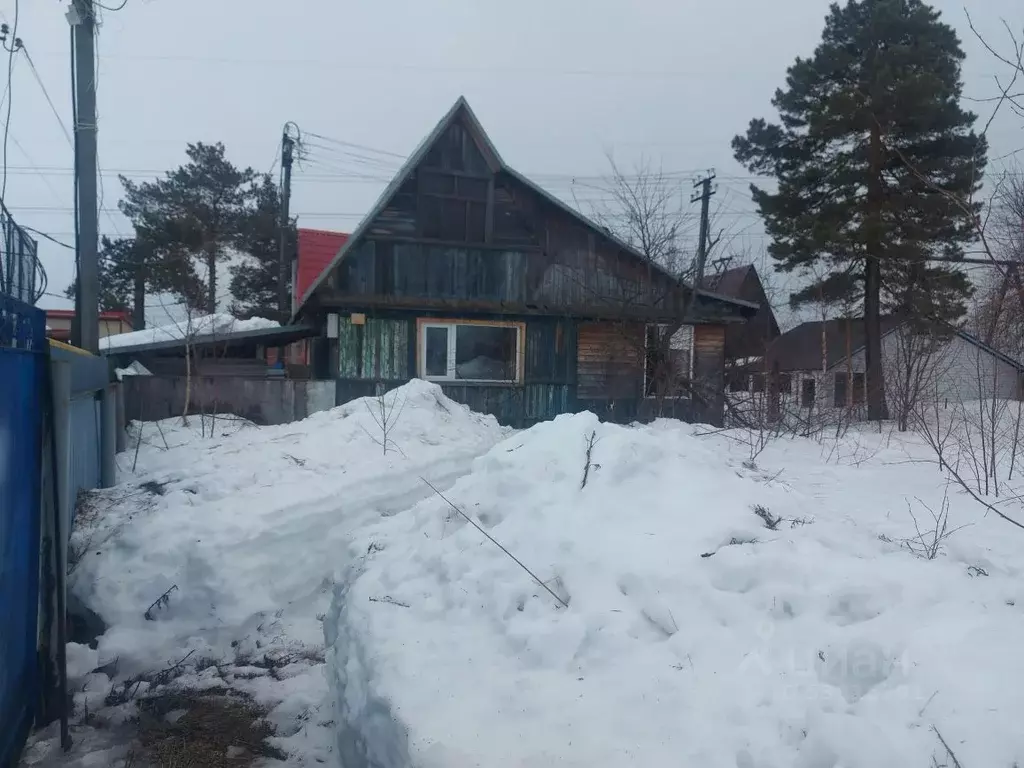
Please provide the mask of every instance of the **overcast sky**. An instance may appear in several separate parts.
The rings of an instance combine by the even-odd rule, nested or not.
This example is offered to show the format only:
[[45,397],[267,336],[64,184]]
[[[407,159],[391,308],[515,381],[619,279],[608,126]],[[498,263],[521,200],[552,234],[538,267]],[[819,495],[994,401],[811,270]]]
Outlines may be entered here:
[[[730,140],[755,116],[774,118],[769,101],[796,55],[810,55],[820,36],[828,0],[519,0],[513,4],[479,0],[288,0],[127,0],[122,11],[103,11],[99,40],[98,124],[103,195],[100,232],[113,236],[131,231],[117,209],[119,172],[140,180],[180,165],[187,141],[224,142],[233,162],[267,172],[274,168],[283,123],[293,120],[310,139],[310,157],[295,173],[293,207],[301,226],[351,231],[395,169],[461,93],[465,95],[506,161],[569,202],[588,207],[596,196],[593,186],[607,168],[606,152],[627,168],[644,156],[688,188],[701,169],[714,168],[719,175],[719,221],[739,237],[734,244],[760,254],[766,241],[749,199],[747,173],[731,157]],[[12,86],[12,115],[7,153],[7,204],[18,221],[72,244],[72,150],[26,59],[17,57]],[[69,34],[62,0],[21,0],[18,31],[65,126],[71,128]],[[946,20],[959,30],[966,51],[965,80],[969,97],[992,96],[1000,69],[969,32],[963,0],[937,0]],[[1000,18],[1024,27],[1024,7],[1019,0],[966,0],[967,10],[991,39],[1000,41]],[[61,294],[73,275],[73,252],[41,239],[40,249],[52,294]],[[989,132],[992,158],[1024,148],[1024,127],[1007,112]],[[3,19],[13,26],[16,0],[0,0]],[[49,294],[40,303],[44,308],[70,305]],[[328,138],[366,146],[365,150],[344,149]]]

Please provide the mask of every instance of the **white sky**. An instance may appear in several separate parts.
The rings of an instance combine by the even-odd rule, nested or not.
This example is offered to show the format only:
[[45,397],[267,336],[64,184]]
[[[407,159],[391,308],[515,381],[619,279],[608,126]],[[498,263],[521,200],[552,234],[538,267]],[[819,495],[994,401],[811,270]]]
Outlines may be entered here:
[[[627,168],[643,156],[678,178],[688,196],[693,175],[708,167],[718,171],[720,223],[739,235],[736,243],[760,254],[766,241],[749,199],[747,172],[733,160],[729,142],[755,115],[775,119],[769,101],[796,55],[810,55],[820,36],[828,0],[518,0],[513,4],[476,0],[395,0],[340,3],[335,0],[127,0],[124,10],[103,13],[99,41],[99,143],[104,195],[100,231],[114,237],[131,229],[117,210],[119,172],[144,180],[180,164],[187,141],[224,142],[232,161],[266,172],[273,166],[283,123],[294,120],[303,131],[406,155],[461,94],[465,95],[506,161],[571,203],[601,197],[591,187],[607,170],[607,151]],[[13,78],[6,201],[18,221],[72,243],[72,150],[25,58],[18,57]],[[346,154],[315,138],[312,156],[295,174],[293,207],[301,226],[351,231],[385,184],[399,159],[373,153]],[[69,37],[63,0],[20,0],[19,32],[64,123],[71,128]],[[946,20],[958,28],[966,49],[965,79],[968,96],[992,96],[998,67],[967,29],[964,5],[991,39],[1000,41],[1000,18],[1024,27],[1024,7],[1019,0],[936,0]],[[73,252],[40,239],[51,294],[61,294],[73,276]],[[1008,112],[990,130],[991,158],[1024,149],[1024,126]],[[16,0],[0,0],[2,19],[13,25]],[[67,301],[47,294],[41,307],[69,306]],[[102,0],[113,8],[122,0]]]

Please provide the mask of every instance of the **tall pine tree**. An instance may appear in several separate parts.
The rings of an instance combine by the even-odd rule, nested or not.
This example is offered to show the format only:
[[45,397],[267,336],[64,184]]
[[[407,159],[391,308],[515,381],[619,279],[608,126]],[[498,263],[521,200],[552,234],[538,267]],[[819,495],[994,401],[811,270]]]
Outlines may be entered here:
[[137,184],[121,176],[126,195],[121,204],[122,212],[132,220],[138,238],[148,243],[162,259],[180,262],[190,259],[193,273],[202,276],[201,285],[189,278],[185,300],[195,308],[203,308],[210,314],[215,314],[220,296],[218,292],[218,268],[231,252],[247,210],[255,173],[251,168],[239,169],[226,159],[224,144],[194,143],[187,146],[188,162],[158,180]]
[[[241,262],[232,266],[230,288],[234,301],[231,313],[241,317],[259,316],[286,322],[290,313],[281,311],[279,306],[280,250],[279,238],[281,207],[280,190],[269,175],[263,175],[253,190],[251,206],[242,218],[235,245],[242,258]],[[293,252],[296,242],[294,222],[290,222],[287,232],[289,253]],[[287,288],[291,289],[291,276],[289,271]]]
[[785,88],[777,90],[772,102],[779,113],[779,124],[753,119],[746,133],[733,139],[734,156],[753,173],[775,177],[776,192],[752,186],[752,193],[772,240],[770,252],[783,272],[815,270],[825,276],[792,296],[794,303],[824,299],[862,303],[864,315],[869,419],[885,418],[881,357],[880,316],[883,311],[897,311],[921,318],[953,320],[963,315],[971,286],[962,273],[934,257],[956,260],[972,237],[976,207],[965,204],[979,187],[986,159],[986,142],[972,131],[976,116],[960,108],[962,50],[954,29],[940,21],[940,14],[920,0],[851,0],[844,6],[832,4],[820,44],[810,59],[799,58],[789,69]]
[[[147,293],[169,291],[182,296],[197,291],[197,278],[187,262],[175,261],[172,255],[157,252],[144,240],[137,238],[123,238],[113,239],[103,236],[99,256],[99,305],[101,311],[125,311],[131,314],[134,330],[145,329],[145,303]],[[74,282],[65,289],[66,298],[75,299],[77,286]]]

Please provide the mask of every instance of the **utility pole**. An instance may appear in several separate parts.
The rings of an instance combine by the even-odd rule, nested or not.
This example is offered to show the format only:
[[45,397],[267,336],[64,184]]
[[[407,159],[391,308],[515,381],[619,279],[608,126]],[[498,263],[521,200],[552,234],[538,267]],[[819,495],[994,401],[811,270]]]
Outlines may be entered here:
[[99,352],[99,322],[98,299],[99,288],[98,249],[97,153],[95,37],[95,20],[93,0],[73,0],[66,16],[73,29],[76,119],[74,127],[75,141],[75,175],[77,191],[78,221],[77,261],[78,270],[77,287],[77,320],[78,338],[73,339],[76,345],[92,353]]
[[[281,203],[279,231],[279,310],[284,318],[289,318],[295,308],[294,294],[296,283],[295,264],[289,249],[291,177],[295,141],[289,135],[290,122],[284,126],[281,149],[282,167]],[[289,277],[292,288],[289,292]]]
[[698,249],[694,278],[694,290],[699,289],[703,281],[706,261],[709,249],[710,209],[710,199],[717,192],[711,185],[716,177],[714,171],[709,171],[706,177],[694,181],[694,188],[699,188],[699,192],[695,192],[691,197],[691,203],[701,201],[700,225]]

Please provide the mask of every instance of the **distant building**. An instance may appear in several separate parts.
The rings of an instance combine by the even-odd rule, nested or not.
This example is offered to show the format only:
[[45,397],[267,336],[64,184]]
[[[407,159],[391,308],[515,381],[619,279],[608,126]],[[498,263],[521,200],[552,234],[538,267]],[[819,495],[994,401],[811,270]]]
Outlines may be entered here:
[[759,306],[757,312],[743,323],[731,324],[725,328],[725,366],[727,387],[730,392],[762,391],[765,379],[764,355],[767,349],[780,334],[780,329],[772,307],[756,268],[752,265],[742,265],[704,276],[702,287],[719,295],[752,303]]
[[[916,329],[900,317],[888,316],[881,319],[883,371],[890,411],[897,407],[901,389],[911,385],[907,375],[913,376],[922,401],[934,400],[966,402],[983,398],[1024,399],[1024,364],[990,347],[968,332],[950,326]],[[866,402],[866,379],[864,321],[858,317],[805,322],[777,338],[768,351],[768,366],[778,377],[780,396],[798,408],[820,411],[839,408],[862,408]]]
[[[70,341],[72,324],[75,316],[74,310],[64,310],[52,309],[46,311],[46,319],[47,337],[66,343]],[[122,311],[106,311],[99,314],[99,338],[130,332],[133,330],[130,314]]]

